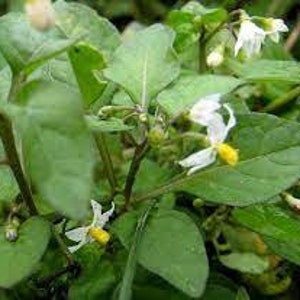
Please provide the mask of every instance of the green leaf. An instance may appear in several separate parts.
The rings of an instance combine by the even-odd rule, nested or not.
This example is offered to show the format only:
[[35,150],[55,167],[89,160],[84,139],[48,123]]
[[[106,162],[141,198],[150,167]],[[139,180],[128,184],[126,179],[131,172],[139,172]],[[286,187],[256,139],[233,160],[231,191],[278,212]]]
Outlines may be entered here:
[[155,204],[157,200],[153,200],[146,208],[139,219],[137,223],[136,229],[133,237],[126,265],[125,270],[121,284],[119,293],[118,300],[130,300],[132,297],[132,286],[136,270],[136,264],[139,247],[144,231],[149,215]]
[[74,39],[64,39],[56,35],[52,32],[42,33],[30,26],[24,14],[16,13],[10,13],[0,18],[0,34],[1,38],[0,43],[0,50],[11,68],[14,74],[16,74],[23,70],[27,73],[29,73],[49,59],[65,51],[77,41]]
[[61,84],[77,93],[78,93],[78,97],[81,94],[78,85],[77,80],[75,75],[67,53],[64,53],[56,57],[47,61],[44,65],[39,68],[29,76],[28,81],[38,80],[42,80],[60,83]]
[[235,252],[228,254],[224,255],[220,255],[219,258],[222,264],[231,269],[237,270],[243,273],[258,274],[260,274],[267,270],[269,266],[269,261],[267,257],[262,257],[250,252]]
[[97,76],[95,72],[103,69],[105,65],[103,56],[96,48],[84,43],[80,43],[69,50],[69,55],[72,66],[82,95],[85,103],[87,107],[92,103],[98,99],[104,90],[106,86],[106,82],[96,77]]
[[275,205],[265,204],[259,205],[254,205],[244,208],[235,209],[233,212],[233,217],[240,223],[250,229],[261,234],[274,239],[287,242],[292,240],[295,242],[300,242],[299,229],[300,231],[300,221],[290,212],[286,211],[279,207]]
[[182,76],[168,88],[159,94],[157,101],[170,116],[175,116],[185,110],[189,108],[194,104],[201,98],[216,93],[225,94],[230,92],[237,87],[243,83],[242,81],[230,76],[214,75],[196,75],[186,75]]
[[131,97],[134,102],[145,106],[164,88],[179,76],[180,67],[172,47],[174,39],[174,33],[166,27],[159,24],[156,24],[138,32],[129,42],[122,45],[118,48],[104,73],[105,77],[122,86]]
[[99,132],[115,132],[131,130],[134,127],[124,124],[122,120],[117,118],[110,118],[107,120],[100,120],[98,117],[94,116],[87,116],[86,119],[88,126],[91,131],[96,133]]
[[196,16],[200,17],[201,22],[204,24],[215,23],[224,21],[227,17],[227,12],[225,9],[221,8],[207,8],[198,2],[194,1],[189,1],[182,9],[183,12],[188,12]]
[[194,23],[194,17],[191,13],[178,10],[173,10],[168,14],[167,21],[167,25],[171,27],[176,32],[176,36],[174,44],[174,48],[179,52],[184,51],[188,47],[192,45],[199,40],[200,34],[199,26]]
[[4,67],[0,72],[0,107],[6,103],[7,103],[8,99],[8,97],[11,85],[12,78],[12,74],[10,69],[8,65],[7,67]]
[[300,243],[299,239],[295,240],[295,239],[287,241],[283,241],[269,237],[264,237],[264,240],[269,248],[275,253],[280,256],[286,259],[299,266],[300,264]]
[[233,212],[233,216],[238,222],[252,230],[263,235],[266,243],[274,252],[300,266],[300,236],[299,238],[300,223],[299,219],[290,212],[274,205],[255,205],[241,209],[235,209]]
[[[149,221],[144,232],[138,251],[138,262],[152,272],[157,274],[182,291],[192,297],[200,297],[205,287],[208,274],[208,264],[202,237],[198,229],[191,219],[183,213],[175,211],[160,209]],[[125,248],[129,248],[131,237],[138,217],[133,213],[129,213],[124,215],[115,222],[114,229]]]
[[[9,166],[2,164],[4,165],[0,165],[0,203],[3,202],[9,202],[13,200],[16,197],[19,192],[18,186],[11,170]],[[2,142],[0,140],[0,159],[5,159],[5,153],[4,151]]]
[[287,121],[271,115],[263,114],[254,113],[238,116],[237,121],[237,125],[232,131],[232,138],[228,143],[239,150],[239,162],[233,167],[220,162],[189,176],[183,176],[154,190],[137,198],[140,200],[144,198],[154,198],[162,194],[173,191],[185,191],[195,195],[205,200],[212,202],[236,206],[244,206],[265,201],[275,196],[295,183],[300,176],[300,124]]
[[106,58],[110,56],[113,51],[120,45],[120,36],[116,28],[106,19],[100,16],[93,10],[87,6],[77,3],[68,3],[62,0],[58,0],[54,5],[59,22],[59,26],[68,37],[71,38],[81,36],[82,40],[95,47],[102,53],[103,53]]
[[77,95],[70,90],[57,83],[50,83],[34,82],[27,86],[23,92],[23,96],[28,103],[24,106],[10,106],[10,111],[16,123],[20,133],[23,144],[23,154],[27,170],[40,196],[60,212],[72,218],[79,219],[83,219],[87,214],[91,189],[93,161],[91,138],[84,120],[83,111],[81,106],[81,102]]
[[41,258],[45,251],[50,237],[50,230],[49,223],[38,217],[32,217],[22,224],[18,232],[18,239],[14,242],[7,241],[3,232],[4,228],[1,228],[0,241],[0,266],[1,270],[0,275],[0,287],[5,288],[9,288],[24,278],[30,275]]
[[296,84],[300,82],[300,63],[295,61],[291,61],[285,60],[287,61],[269,60],[258,60],[245,64],[240,65],[238,68],[235,68],[236,73],[246,80],[255,81],[282,81]]

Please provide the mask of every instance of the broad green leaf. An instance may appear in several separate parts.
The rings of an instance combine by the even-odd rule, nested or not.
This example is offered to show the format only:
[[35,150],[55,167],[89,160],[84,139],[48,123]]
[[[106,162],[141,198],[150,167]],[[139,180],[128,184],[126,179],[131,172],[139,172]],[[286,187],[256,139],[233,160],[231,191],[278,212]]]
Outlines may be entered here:
[[84,43],[80,43],[69,50],[69,56],[79,87],[85,103],[87,107],[96,100],[97,100],[104,90],[106,86],[106,82],[97,78],[96,71],[103,69],[105,65],[103,56],[96,48]]
[[214,75],[185,75],[182,76],[168,88],[162,92],[158,96],[157,101],[170,116],[175,116],[185,110],[189,108],[194,104],[201,98],[216,93],[225,94],[230,92],[237,87],[243,83],[242,81],[230,76]]
[[145,106],[164,88],[179,76],[180,67],[172,47],[174,39],[174,33],[166,27],[160,24],[156,24],[138,32],[129,42],[122,45],[118,48],[104,73],[105,77],[122,86],[131,97],[134,102]]
[[20,131],[20,135],[23,143],[23,150],[24,160],[29,174],[40,196],[60,212],[70,217],[77,219],[83,219],[87,214],[91,188],[93,160],[91,138],[84,120],[83,112],[80,100],[77,95],[70,90],[57,83],[49,83],[35,82],[27,86],[22,95],[28,103],[23,106],[10,106],[10,111]]
[[300,82],[300,62],[285,60],[287,61],[269,60],[258,60],[245,64],[241,64],[233,70],[240,76],[244,79],[252,81],[282,81],[296,84]]
[[124,124],[122,120],[117,118],[110,118],[107,120],[102,120],[95,116],[87,116],[86,119],[89,129],[93,132],[115,132],[131,130],[134,127]]
[[189,176],[182,176],[178,179],[151,191],[149,194],[143,195],[139,198],[147,197],[152,198],[167,192],[174,191],[185,191],[208,201],[236,206],[245,206],[256,203],[266,201],[289,187],[300,178],[300,163],[299,159],[300,151],[300,124],[283,120],[271,115],[263,114],[254,113],[250,114],[242,115],[237,118],[237,125],[232,131],[232,139],[227,142],[239,151],[239,161],[235,167],[230,166],[220,162]]
[[287,241],[300,242],[299,229],[300,231],[300,221],[297,217],[293,216],[292,212],[289,212],[275,205],[265,204],[261,204],[259,205],[254,205],[244,208],[235,209],[233,212],[233,217],[240,223],[250,229],[261,234],[271,238],[276,239],[280,241]]
[[91,244],[87,245],[78,251],[75,255],[76,260],[81,264],[82,269],[78,278],[77,278],[71,283],[70,288],[68,294],[68,299],[72,300],[83,299],[95,300],[98,299],[108,299],[110,294],[112,290],[116,284],[116,280],[113,267],[110,261],[103,257],[103,252],[95,242]]
[[67,88],[72,90],[80,95],[80,92],[76,78],[68,56],[66,53],[64,53],[56,57],[47,61],[44,65],[39,68],[29,76],[28,81],[38,80],[42,80],[54,82],[57,82],[63,85]]
[[100,16],[93,10],[87,6],[77,3],[68,3],[62,0],[60,0],[55,3],[54,7],[58,18],[59,26],[70,39],[81,35],[82,40],[95,47],[107,58],[117,48],[120,43],[120,37],[116,28],[106,19]]
[[30,275],[41,258],[45,251],[50,237],[50,230],[49,223],[38,217],[32,217],[22,224],[18,231],[18,239],[14,242],[10,242],[5,239],[4,228],[1,228],[0,241],[0,266],[1,270],[0,275],[0,287],[5,288],[9,288],[24,278]]
[[300,219],[292,214],[293,213],[274,205],[256,205],[245,208],[233,210],[233,217],[240,223],[250,229],[263,235],[266,243],[274,252],[300,266],[300,261],[299,257],[300,251],[300,239],[299,235],[300,225]]
[[260,274],[267,270],[269,266],[269,261],[267,257],[262,257],[250,252],[235,252],[228,254],[219,256],[219,260],[220,260],[222,264],[231,269],[237,270],[243,273],[256,274]]
[[[157,274],[182,291],[192,297],[200,297],[205,287],[208,274],[208,265],[204,245],[201,234],[196,226],[190,218],[183,213],[175,211],[161,209],[149,220],[142,238],[138,251],[138,262],[147,269]],[[120,218],[113,226],[124,247],[129,248],[131,238],[137,219],[133,213],[128,213]]]
[[1,38],[0,43],[0,50],[11,68],[14,74],[16,74],[23,70],[28,74],[47,60],[65,51],[76,42],[76,39],[68,39],[62,38],[52,32],[42,33],[31,27],[27,20],[25,15],[20,13],[10,13],[0,18],[0,34]]

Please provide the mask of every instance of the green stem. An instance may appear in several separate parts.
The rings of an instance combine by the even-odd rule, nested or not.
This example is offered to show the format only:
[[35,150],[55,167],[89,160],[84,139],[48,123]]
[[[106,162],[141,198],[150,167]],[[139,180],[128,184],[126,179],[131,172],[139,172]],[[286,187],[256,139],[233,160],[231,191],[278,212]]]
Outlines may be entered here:
[[0,115],[0,134],[2,139],[3,145],[7,158],[9,165],[10,166],[18,184],[22,198],[29,210],[31,215],[37,215],[38,213],[33,198],[30,187],[27,181],[20,162],[14,138],[12,125],[10,120],[4,115]]
[[133,185],[138,171],[141,163],[143,159],[149,148],[147,140],[145,140],[145,141],[136,147],[133,159],[132,160],[129,171],[127,177],[124,190],[125,204],[125,208],[128,209],[130,204],[132,192]]
[[96,133],[95,138],[96,144],[103,162],[104,163],[105,171],[106,171],[113,195],[115,194],[117,189],[118,189],[118,185],[116,177],[114,171],[112,160],[108,150],[106,141],[105,136],[103,133]]
[[[151,191],[147,193],[147,192],[142,194],[142,195],[135,198],[135,202],[139,202],[155,198],[164,194],[174,191],[178,185],[182,184],[187,178],[187,177],[184,173],[184,176],[180,176],[167,183],[162,185]],[[191,177],[190,175],[189,178]]]
[[206,69],[207,71],[206,58],[206,44],[205,39],[206,41],[205,34],[203,31],[199,40],[199,72],[200,74],[205,73]]
[[294,100],[299,94],[300,96],[300,86],[297,86],[297,87],[291,90],[282,96],[279,97],[273,101],[268,105],[261,110],[261,112],[271,112],[277,110],[282,107]]

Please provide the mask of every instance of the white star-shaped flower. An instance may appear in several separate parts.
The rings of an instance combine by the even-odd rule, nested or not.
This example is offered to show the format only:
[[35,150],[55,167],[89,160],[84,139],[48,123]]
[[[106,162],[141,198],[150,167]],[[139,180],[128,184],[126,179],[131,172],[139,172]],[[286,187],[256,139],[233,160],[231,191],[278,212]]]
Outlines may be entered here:
[[207,135],[210,145],[208,148],[199,151],[178,162],[180,165],[186,168],[190,168],[187,175],[189,175],[211,164],[216,160],[217,154],[230,165],[236,165],[238,158],[238,154],[236,150],[224,142],[226,139],[231,128],[233,128],[236,124],[236,120],[233,111],[228,104],[221,105],[229,112],[229,119],[226,125],[222,116],[216,112],[221,107],[219,94],[210,95],[210,102],[207,97],[200,99],[192,108],[190,114],[193,121],[207,127]]
[[267,18],[265,22],[266,26],[265,32],[270,38],[270,39],[276,43],[280,42],[279,41],[280,36],[280,32],[286,32],[290,30],[288,28],[282,19]]
[[81,227],[76,228],[65,233],[68,238],[73,241],[79,243],[76,245],[68,248],[71,253],[76,251],[83,246],[88,243],[90,243],[96,240],[101,244],[104,245],[108,242],[110,237],[109,233],[102,229],[109,219],[114,212],[115,206],[112,201],[112,208],[108,211],[102,214],[102,206],[97,202],[91,199],[91,204],[93,212],[93,219],[91,224],[87,226]]
[[240,29],[238,35],[237,42],[236,42],[234,51],[236,57],[239,52],[242,48],[244,50],[246,55],[249,59],[253,54],[257,54],[260,52],[262,43],[263,43],[266,36],[266,35],[265,31],[256,25],[251,21],[248,19],[244,19],[241,23]]

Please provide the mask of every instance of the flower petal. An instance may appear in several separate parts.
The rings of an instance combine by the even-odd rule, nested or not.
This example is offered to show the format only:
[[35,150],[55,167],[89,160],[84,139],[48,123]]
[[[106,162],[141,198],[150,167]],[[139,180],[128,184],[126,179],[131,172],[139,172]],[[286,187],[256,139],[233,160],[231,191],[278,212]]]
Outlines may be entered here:
[[207,125],[215,111],[216,111],[221,108],[221,104],[219,103],[221,99],[221,94],[217,93],[202,98],[198,100],[196,104],[191,108],[190,113],[190,119],[194,122],[198,123],[204,126],[208,126]]
[[229,118],[228,122],[226,126],[226,130],[225,139],[223,141],[225,140],[228,135],[229,131],[236,125],[236,119],[234,115],[234,111],[232,109],[229,105],[225,103],[224,105],[223,105],[226,110],[227,110],[229,114]]
[[83,241],[82,241],[76,245],[68,247],[68,250],[72,253],[73,253],[83,246],[87,243],[84,239]]
[[193,169],[189,170],[188,175],[192,174],[194,172],[211,164],[215,161],[216,157],[216,150],[212,147],[210,147],[195,153],[182,160],[178,162],[182,167],[193,167],[191,168]]
[[215,145],[223,142],[226,138],[226,125],[224,122],[222,115],[216,113],[207,126],[207,131],[208,139],[211,145]]
[[94,226],[96,226],[97,220],[101,218],[102,214],[102,205],[96,201],[95,200],[91,200],[91,204],[93,212],[93,220],[91,224],[92,228]]
[[113,201],[112,204],[112,205],[111,209],[99,216],[98,217],[96,221],[94,226],[97,227],[101,227],[101,228],[107,223],[109,219],[112,215],[113,214],[115,209],[115,205]]
[[90,227],[80,227],[66,232],[65,234],[67,237],[69,239],[75,242],[79,242],[85,239],[87,235],[89,228]]

